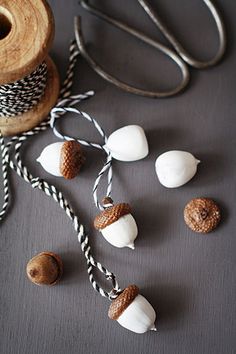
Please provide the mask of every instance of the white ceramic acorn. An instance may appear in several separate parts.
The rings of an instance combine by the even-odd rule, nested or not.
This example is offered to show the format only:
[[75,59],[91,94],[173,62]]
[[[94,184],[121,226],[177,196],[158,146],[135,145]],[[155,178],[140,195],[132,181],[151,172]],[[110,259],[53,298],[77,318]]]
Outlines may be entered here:
[[137,125],[129,125],[121,128],[112,133],[109,137],[105,146],[106,149],[109,150],[113,158],[122,161],[134,161],[142,159],[148,155],[149,151],[147,139],[143,128]]
[[201,162],[195,158],[191,153],[184,151],[172,150],[174,151],[169,151],[164,153],[157,158],[155,163],[155,167],[157,175],[159,180],[162,185],[168,188],[174,188],[179,187],[185,184],[194,177],[197,171],[197,165]]
[[130,285],[124,289],[122,293],[114,300],[112,302],[109,308],[108,315],[110,319],[117,320],[118,323],[125,328],[136,333],[142,334],[150,330],[156,331],[155,323],[156,315],[155,311],[151,305],[146,299],[146,298],[139,294],[139,288],[135,285]]
[[138,233],[138,229],[135,220],[131,214],[131,210],[130,205],[126,203],[122,203],[114,205],[112,199],[106,196],[103,201],[103,205],[105,210],[95,217],[94,224],[95,228],[99,230],[107,241],[114,246],[120,248],[124,247],[128,247],[134,250],[134,241],[136,238]]
[[81,146],[78,142],[74,141],[67,141],[63,142],[59,142],[53,143],[45,147],[41,154],[37,160],[47,172],[55,176],[59,177],[63,177],[67,179],[71,179],[78,175],[81,167],[85,160],[85,159],[81,150]]

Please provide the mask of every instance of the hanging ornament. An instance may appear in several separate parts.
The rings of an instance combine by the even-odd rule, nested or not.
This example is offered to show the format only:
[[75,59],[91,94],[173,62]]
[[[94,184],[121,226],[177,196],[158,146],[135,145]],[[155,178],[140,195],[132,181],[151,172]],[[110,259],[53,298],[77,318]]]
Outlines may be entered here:
[[112,198],[106,197],[103,201],[103,206],[105,210],[95,217],[94,224],[95,228],[101,232],[104,237],[109,243],[118,248],[127,247],[134,249],[134,241],[137,237],[138,231],[137,225],[134,218],[131,213],[130,205],[126,203],[122,203],[114,205]]
[[122,291],[122,292],[116,299],[112,301],[108,313],[109,318],[113,320],[117,320],[118,323],[125,328],[133,332],[141,334],[146,332],[150,330],[156,331],[155,323],[156,317],[155,311],[151,305],[146,299],[146,298],[139,294],[139,288],[135,285],[130,285]]
[[81,146],[78,142],[74,141],[67,141],[65,142],[59,142],[53,143],[45,147],[41,154],[37,160],[47,172],[55,176],[59,177],[63,177],[67,179],[71,179],[77,176],[85,160],[83,153],[81,150]]
[[127,162],[139,160],[144,158],[148,155],[149,151],[147,140],[145,133],[142,127],[135,125],[128,125],[117,130],[112,133],[108,138],[105,146],[110,152],[113,158],[122,161],[127,161]]
[[201,162],[195,158],[191,153],[183,151],[174,150],[170,151],[164,153],[157,158],[155,165],[156,173],[161,184],[168,188],[174,188],[179,187],[185,184],[194,177],[197,171],[197,165]]
[[[127,126],[117,130],[108,138],[102,128],[97,121],[86,113],[74,108],[53,108],[51,115],[51,126],[55,135],[59,138],[67,141],[72,139],[85,146],[98,149],[106,154],[106,160],[95,181],[93,188],[93,196],[95,204],[102,212],[96,217],[94,224],[95,228],[100,231],[106,240],[111,244],[119,248],[128,247],[134,250],[134,241],[137,237],[138,231],[137,225],[132,215],[130,206],[126,203],[121,203],[113,206],[113,200],[110,198],[112,185],[112,163],[113,155],[122,157],[123,161],[131,161],[145,157],[148,153],[148,146],[145,134],[142,128],[136,125]],[[74,113],[81,118],[88,120],[97,130],[103,140],[103,144],[86,141],[82,139],[77,139],[61,134],[56,127],[56,121],[59,117],[59,113],[68,111]],[[98,202],[97,191],[101,178],[107,173],[107,187],[106,196],[103,201],[102,205]],[[116,148],[116,143],[118,144]],[[119,144],[120,150],[118,148]],[[125,155],[125,150],[127,154]]]

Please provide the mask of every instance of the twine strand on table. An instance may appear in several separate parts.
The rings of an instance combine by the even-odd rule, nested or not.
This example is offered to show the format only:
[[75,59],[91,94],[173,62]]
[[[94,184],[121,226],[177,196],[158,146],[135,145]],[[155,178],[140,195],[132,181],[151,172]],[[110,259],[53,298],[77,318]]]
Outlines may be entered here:
[[[9,184],[8,179],[9,167],[34,188],[37,188],[41,190],[47,195],[53,198],[60,206],[73,223],[82,251],[86,259],[87,265],[87,270],[90,282],[95,290],[102,296],[111,300],[117,297],[121,290],[114,274],[108,270],[99,262],[95,260],[91,253],[91,248],[89,244],[89,238],[84,227],[80,222],[78,217],[74,213],[72,208],[61,192],[53,185],[38,177],[34,177],[23,163],[20,154],[23,143],[29,138],[36,135],[41,132],[46,130],[50,124],[50,116],[48,119],[33,129],[24,133],[19,136],[13,136],[6,144],[2,135],[0,138],[0,142],[2,162],[2,169],[4,192],[4,200],[3,207],[0,213],[0,221],[6,215],[7,207],[9,203]],[[79,53],[74,41],[73,41],[70,47],[69,65],[68,67],[66,80],[64,82],[60,95],[61,101],[59,101],[57,107],[58,111],[54,113],[54,119],[66,113],[68,109],[63,109],[62,104],[72,105],[90,97],[93,95],[93,91],[88,91],[86,94],[70,96],[75,64],[77,57]],[[110,293],[102,288],[95,279],[93,274],[94,268],[98,269],[112,285]],[[10,148],[14,146],[14,160],[10,158]]]
[[2,208],[0,212],[0,222],[6,213],[8,207],[9,201],[9,186],[8,175],[9,171],[8,166],[9,156],[9,152],[7,147],[5,147],[4,140],[2,136],[0,136],[0,147],[2,159],[2,167],[3,187],[3,191],[4,195],[3,200],[3,204]]

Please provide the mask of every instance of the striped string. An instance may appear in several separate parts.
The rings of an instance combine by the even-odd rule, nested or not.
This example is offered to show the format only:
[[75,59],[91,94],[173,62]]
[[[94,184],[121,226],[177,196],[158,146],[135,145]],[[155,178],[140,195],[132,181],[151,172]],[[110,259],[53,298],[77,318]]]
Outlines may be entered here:
[[12,83],[6,84],[0,86],[0,117],[5,117],[9,116],[13,117],[28,111],[35,105],[37,104],[43,95],[45,90],[47,79],[47,66],[45,62],[43,62],[31,73],[27,76],[19,80]]
[[[54,107],[51,112],[51,117],[50,124],[53,131],[55,135],[59,138],[63,140],[69,141],[74,140],[87,147],[95,148],[103,151],[106,155],[106,160],[102,168],[99,172],[97,177],[94,183],[93,190],[93,196],[95,205],[102,211],[104,207],[99,203],[97,193],[99,184],[102,177],[107,172],[107,187],[106,196],[110,198],[112,186],[112,157],[110,152],[104,147],[107,142],[107,136],[102,128],[95,119],[88,114],[75,108],[67,107]],[[103,141],[103,145],[96,143],[91,142],[78,138],[74,138],[70,136],[64,135],[60,133],[56,126],[56,120],[61,114],[65,114],[66,112],[70,112],[75,114],[79,117],[81,117],[89,121],[95,128],[101,136]],[[77,103],[76,100],[73,102]],[[61,103],[58,104],[62,105]]]
[[[91,253],[91,248],[89,244],[89,237],[85,230],[84,226],[80,223],[79,219],[75,214],[72,208],[61,192],[52,184],[38,177],[34,177],[23,163],[20,154],[23,143],[29,138],[38,134],[48,128],[50,124],[50,115],[47,120],[43,122],[38,126],[33,129],[18,136],[12,137],[9,141],[5,143],[4,138],[0,135],[0,148],[2,160],[2,170],[3,182],[4,200],[2,209],[0,212],[0,222],[6,214],[6,213],[9,202],[9,188],[8,179],[9,167],[34,188],[37,188],[41,190],[47,195],[53,198],[65,212],[72,222],[78,238],[83,253],[86,259],[87,265],[87,270],[90,282],[95,290],[103,296],[111,300],[117,297],[121,290],[114,274],[107,269],[99,262],[95,260]],[[89,98],[94,94],[93,91],[88,91],[87,93],[78,95],[70,96],[76,59],[79,53],[74,41],[73,41],[70,47],[69,65],[67,72],[67,76],[63,84],[60,95],[60,100],[56,106],[57,111],[54,111],[54,119],[66,113],[70,107],[63,109],[64,104],[71,106],[85,99]],[[104,290],[95,279],[93,274],[94,268],[98,269],[111,283],[112,287],[111,291]],[[14,147],[13,159],[10,156],[9,150]]]
[[4,192],[3,204],[2,208],[0,212],[0,222],[6,213],[8,207],[9,201],[9,193],[8,170],[9,152],[7,147],[5,147],[4,140],[2,136],[0,136],[0,145],[2,160],[2,167],[3,187],[3,194]]

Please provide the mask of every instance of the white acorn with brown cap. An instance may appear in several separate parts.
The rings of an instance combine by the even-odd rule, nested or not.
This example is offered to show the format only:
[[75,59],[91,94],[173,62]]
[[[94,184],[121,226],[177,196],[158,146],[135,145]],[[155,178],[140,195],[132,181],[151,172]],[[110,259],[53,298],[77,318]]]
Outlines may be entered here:
[[146,298],[139,294],[139,288],[135,285],[130,285],[124,289],[120,295],[114,300],[112,302],[109,308],[108,315],[110,319],[117,320],[118,323],[125,328],[136,333],[142,334],[150,330],[156,331],[155,323],[156,317],[155,311],[151,305],[146,299]]
[[107,241],[114,246],[119,248],[128,247],[134,250],[134,241],[137,237],[138,231],[137,225],[135,220],[131,213],[131,208],[129,204],[125,203],[121,203],[114,205],[112,200],[109,196],[103,199],[104,211],[97,215],[94,221],[94,225],[97,230],[99,230]]
[[59,142],[53,143],[45,147],[41,154],[37,160],[47,172],[55,176],[59,177],[63,177],[67,179],[71,179],[77,176],[85,160],[83,153],[81,150],[81,145],[76,141],[67,141],[63,142]]

